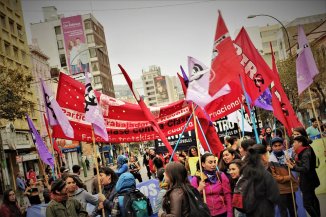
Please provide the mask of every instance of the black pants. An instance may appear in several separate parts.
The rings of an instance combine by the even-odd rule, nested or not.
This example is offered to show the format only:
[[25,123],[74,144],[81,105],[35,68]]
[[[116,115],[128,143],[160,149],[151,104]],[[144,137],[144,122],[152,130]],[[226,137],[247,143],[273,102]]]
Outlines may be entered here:
[[302,192],[303,200],[303,204],[306,210],[311,217],[320,217],[321,215],[320,210],[320,206],[318,198],[317,198],[315,193],[315,189],[311,189],[303,191]]
[[[288,212],[289,210],[290,217],[295,217],[295,213],[293,204],[292,193],[287,193],[289,194],[280,194],[280,200],[278,206],[280,211],[281,217],[288,217]],[[297,207],[296,203],[295,201],[295,206],[297,210]],[[295,198],[295,195],[294,196]]]
[[142,178],[140,173],[138,172],[136,173],[132,173],[132,174],[136,180],[137,178],[139,182],[142,182]]
[[146,165],[147,173],[148,178],[151,179],[151,172],[149,166],[150,165]]

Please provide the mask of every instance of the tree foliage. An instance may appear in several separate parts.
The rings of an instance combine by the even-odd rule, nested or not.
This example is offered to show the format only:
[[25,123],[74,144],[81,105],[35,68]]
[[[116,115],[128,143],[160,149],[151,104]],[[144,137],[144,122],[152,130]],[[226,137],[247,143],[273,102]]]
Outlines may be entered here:
[[9,67],[5,65],[0,67],[0,118],[5,119],[11,121],[22,118],[33,106],[33,103],[29,96],[30,92],[30,88],[29,86],[32,79],[30,75],[27,70],[21,67]]

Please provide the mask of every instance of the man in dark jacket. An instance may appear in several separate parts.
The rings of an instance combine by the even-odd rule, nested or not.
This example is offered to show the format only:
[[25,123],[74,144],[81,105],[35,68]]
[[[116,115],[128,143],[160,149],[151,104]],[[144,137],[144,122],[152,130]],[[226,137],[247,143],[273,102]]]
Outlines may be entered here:
[[147,175],[150,180],[151,178],[151,172],[149,166],[149,156],[150,158],[149,154],[149,150],[147,147],[145,150],[145,154],[143,156],[143,165],[146,166],[147,171]]
[[287,160],[287,164],[291,169],[300,173],[300,180],[299,185],[302,192],[304,206],[309,215],[319,217],[321,216],[320,210],[320,206],[318,198],[316,197],[315,190],[320,184],[318,176],[315,169],[316,167],[316,156],[313,150],[309,144],[310,142],[306,137],[302,136],[298,136],[294,138],[293,148],[296,155],[294,162]]

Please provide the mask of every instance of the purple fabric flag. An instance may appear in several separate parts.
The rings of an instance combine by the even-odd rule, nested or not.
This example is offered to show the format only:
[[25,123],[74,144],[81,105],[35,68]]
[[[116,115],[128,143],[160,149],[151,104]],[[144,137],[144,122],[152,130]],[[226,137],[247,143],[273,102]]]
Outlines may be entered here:
[[32,121],[26,113],[26,117],[34,143],[38,151],[40,157],[44,163],[52,167],[53,169],[54,165],[54,160],[52,155],[44,143],[41,137],[37,131]]
[[64,113],[54,97],[53,96],[51,92],[50,92],[42,79],[40,79],[42,87],[45,106],[47,116],[49,123],[50,126],[60,125],[61,128],[65,135],[70,138],[74,138],[74,132],[72,127],[67,117]]
[[188,77],[187,76],[185,71],[181,65],[180,66],[180,67],[184,81],[184,82],[186,86],[187,87],[188,87],[189,81]]
[[227,84],[225,85],[212,96],[209,93],[209,88],[210,70],[208,67],[196,59],[192,57],[188,57],[189,78],[189,82],[186,95],[186,99],[187,101],[191,101],[195,103],[199,106],[203,108],[208,104],[218,98],[229,93],[230,93],[231,89],[229,85]]
[[319,72],[316,65],[313,55],[303,28],[300,24],[298,30],[298,46],[296,64],[296,69],[297,79],[298,91],[299,95],[307,88],[313,83],[313,79]]
[[105,122],[103,117],[102,112],[98,104],[97,99],[94,92],[89,79],[88,77],[88,73],[86,71],[85,74],[85,120],[93,125],[94,133],[102,138],[106,141],[108,141],[108,134],[106,128]]
[[272,96],[270,91],[269,88],[266,88],[266,89],[255,101],[254,105],[261,108],[266,110],[273,111],[272,102]]

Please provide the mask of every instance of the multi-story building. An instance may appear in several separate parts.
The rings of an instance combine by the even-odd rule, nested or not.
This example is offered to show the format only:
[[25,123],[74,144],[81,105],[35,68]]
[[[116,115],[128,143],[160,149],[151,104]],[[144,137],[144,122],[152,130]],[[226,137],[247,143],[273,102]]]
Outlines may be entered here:
[[150,106],[161,106],[179,100],[180,86],[175,76],[169,77],[171,76],[162,76],[160,67],[153,65],[147,70],[143,70],[142,73],[142,77],[141,77],[143,82],[145,102]]
[[[84,64],[82,58],[85,54],[88,62],[88,68],[78,72],[90,71],[93,78],[93,88],[107,95],[114,97],[114,90],[105,37],[103,26],[96,19],[92,14],[86,14],[78,16],[66,17],[57,14],[57,9],[53,6],[49,7],[42,7],[43,11],[44,21],[39,23],[32,23],[31,28],[32,38],[39,46],[49,58],[49,63],[51,68],[57,68],[64,72],[73,76],[77,80],[84,81],[84,73],[75,73],[74,70]],[[78,29],[72,29],[71,34],[79,34],[80,36],[76,37],[71,41],[67,39],[66,29],[77,27],[78,21],[79,18],[81,23]],[[80,50],[72,49],[80,43],[76,40],[80,41],[79,37],[82,37],[83,49]]]
[[[38,157],[30,134],[26,120],[20,119],[11,122],[0,118],[0,156],[1,164],[0,175],[0,181],[1,185],[0,192],[9,187],[15,187],[15,175],[18,171],[25,172],[30,168],[34,169],[38,175],[39,171]],[[30,53],[25,31],[21,2],[20,0],[11,1],[0,0],[0,67],[3,71],[18,71],[23,72],[26,76],[31,76],[31,68]],[[29,115],[33,120],[37,128],[39,128],[35,107],[31,106],[29,110]],[[26,98],[32,102],[37,103],[32,88],[30,89],[26,89]]]

